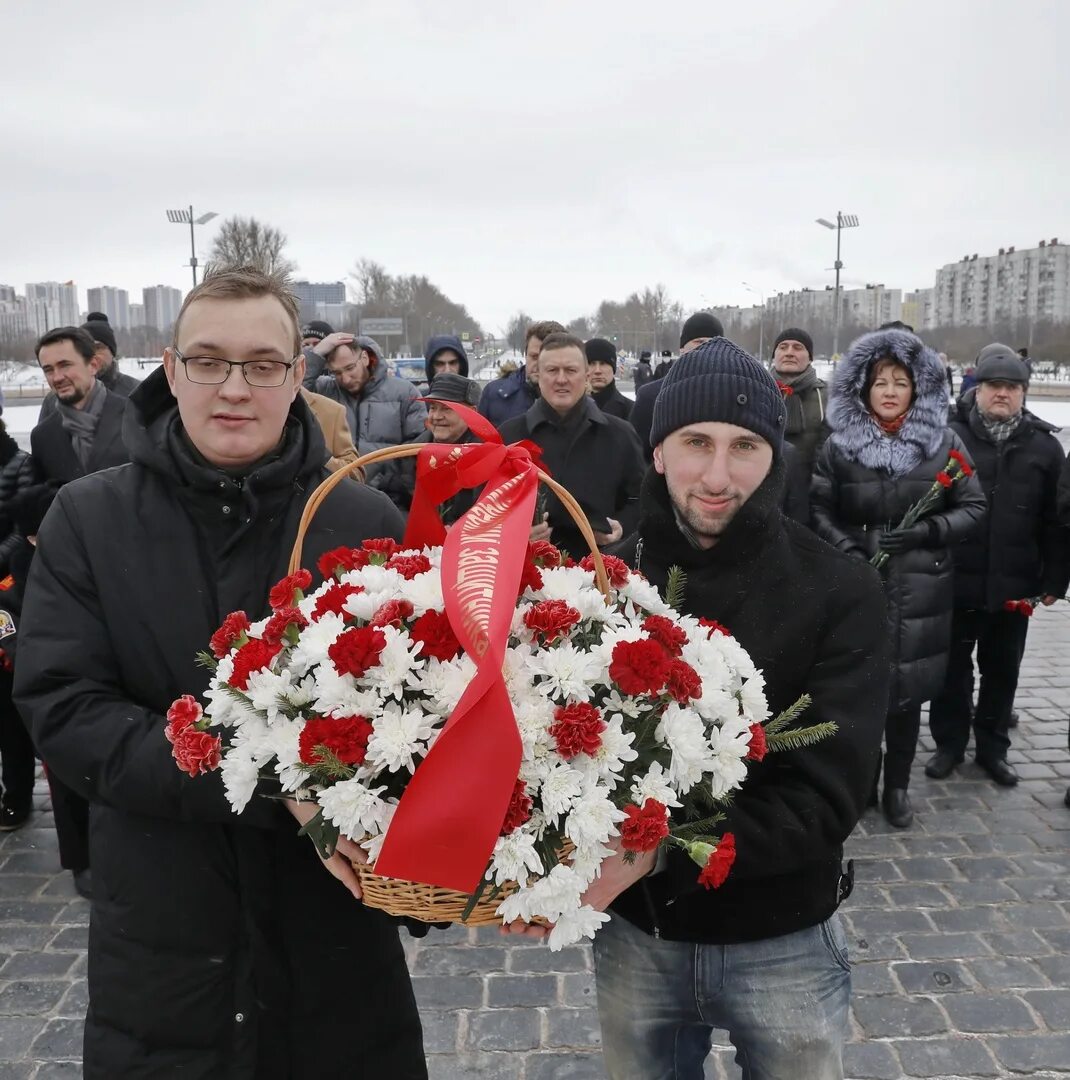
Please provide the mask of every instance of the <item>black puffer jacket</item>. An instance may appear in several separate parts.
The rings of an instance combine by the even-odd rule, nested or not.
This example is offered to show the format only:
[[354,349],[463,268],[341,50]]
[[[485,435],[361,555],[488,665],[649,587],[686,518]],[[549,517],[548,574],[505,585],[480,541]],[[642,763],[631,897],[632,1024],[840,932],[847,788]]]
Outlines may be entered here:
[[[42,527],[23,611],[15,695],[42,754],[64,781],[90,800],[90,845],[94,886],[89,948],[89,1003],[84,1046],[85,1076],[97,1080],[158,1077],[221,1080],[339,1076],[424,1077],[420,1027],[394,922],[356,902],[324,869],[286,811],[277,803],[257,796],[239,818],[228,809],[219,773],[191,779],[177,769],[164,736],[164,713],[178,694],[203,692],[209,675],[194,659],[228,611],[245,609],[253,619],[266,613],[267,589],[284,574],[299,516],[313,487],[324,477],[324,448],[319,428],[301,397],[293,403],[281,451],[238,481],[201,460],[186,441],[162,371],[150,375],[131,398],[123,434],[134,463],[71,482],[57,496]],[[328,497],[308,536],[302,563],[310,567],[326,549],[378,535],[400,536],[401,518],[384,495],[347,480]]]
[[1053,433],[1058,428],[1026,412],[1009,439],[997,444],[988,435],[975,404],[975,391],[970,391],[959,402],[951,426],[964,443],[974,463],[990,508],[984,525],[953,548],[955,571],[955,605],[961,608],[999,611],[1005,601],[1047,595],[1064,596],[1070,573],[1067,530],[1059,526],[1056,505],[1057,487],[1066,457]]
[[697,550],[688,543],[676,525],[664,478],[651,469],[643,482],[640,530],[616,551],[663,592],[670,567],[681,566],[687,575],[684,612],[721,621],[764,673],[767,701],[774,716],[806,693],[814,703],[800,723],[835,722],[837,734],[805,750],[772,754],[752,768],[717,830],[734,833],[738,857],[725,885],[711,892],[697,886],[698,869],[685,854],[670,851],[668,869],[628,889],[612,906],[644,931],[679,941],[730,943],[774,937],[820,924],[840,903],[842,844],[863,814],[881,740],[888,689],[888,645],[879,577],[872,568],[834,552],[804,527],[782,517],[778,510],[784,468],[780,465],[743,506],[712,550]]
[[0,539],[0,578],[7,576],[11,571],[12,554],[27,542],[17,529],[13,509],[17,496],[35,485],[36,480],[30,455],[20,448],[0,422]]
[[[951,450],[966,451],[959,437],[946,428],[946,382],[937,355],[912,334],[883,330],[858,339],[838,365],[829,412],[831,435],[819,455],[811,487],[811,524],[818,535],[842,551],[869,560],[877,551],[881,533],[897,527],[907,510],[931,488],[938,472],[946,468]],[[889,709],[907,709],[931,699],[943,684],[949,644],[953,591],[953,571],[949,548],[972,534],[985,511],[985,500],[977,477],[958,479],[927,517],[934,532],[931,543],[890,557],[883,570],[895,669]],[[885,435],[872,418],[863,399],[868,371],[874,362],[890,355],[912,371],[916,394],[899,435]]]

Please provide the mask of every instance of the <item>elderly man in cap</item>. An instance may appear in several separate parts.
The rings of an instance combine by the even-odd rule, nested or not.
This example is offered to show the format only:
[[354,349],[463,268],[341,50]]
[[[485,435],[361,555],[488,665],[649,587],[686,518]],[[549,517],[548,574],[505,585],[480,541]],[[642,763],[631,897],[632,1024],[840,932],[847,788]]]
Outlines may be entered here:
[[[975,742],[975,760],[998,785],[1013,786],[1019,778],[1008,760],[1010,719],[1029,622],[1029,612],[1019,605],[1039,597],[1046,606],[1065,594],[1068,581],[1066,531],[1059,524],[1056,493],[1065,458],[1052,426],[1023,408],[1030,372],[1012,348],[997,343],[983,349],[976,368],[977,386],[958,400],[950,424],[969,450],[988,501],[988,516],[979,529],[953,549],[955,597],[950,654],[944,688],[930,705],[929,725],[937,748],[924,770],[932,778],[943,779],[964,759],[972,724]],[[976,709],[971,711],[974,682],[973,653],[976,648],[980,681]]]
[[629,420],[633,407],[633,402],[622,394],[617,387],[615,380],[617,365],[617,347],[609,340],[602,338],[592,338],[585,343],[585,350],[587,361],[587,376],[592,398],[603,413],[614,415],[624,420]]
[[815,459],[828,434],[828,430],[825,420],[828,396],[827,384],[819,378],[813,367],[813,343],[811,337],[805,330],[793,327],[783,330],[775,339],[772,357],[773,374],[784,396],[787,413],[786,440],[795,448],[799,457],[797,469],[808,477],[812,474]]

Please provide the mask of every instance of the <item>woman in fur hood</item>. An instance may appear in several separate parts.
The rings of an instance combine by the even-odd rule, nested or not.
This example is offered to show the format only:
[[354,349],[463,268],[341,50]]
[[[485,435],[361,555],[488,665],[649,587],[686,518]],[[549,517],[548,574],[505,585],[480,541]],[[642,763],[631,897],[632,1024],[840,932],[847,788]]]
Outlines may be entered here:
[[914,818],[907,791],[920,725],[920,707],[942,688],[949,647],[953,593],[950,547],[971,533],[987,509],[977,477],[960,477],[924,519],[906,530],[897,527],[907,510],[929,490],[939,472],[946,469],[952,448],[966,455],[965,446],[947,426],[948,394],[945,373],[936,353],[913,334],[895,329],[869,333],[855,341],[836,367],[827,416],[831,433],[817,460],[811,491],[812,528],[826,541],[852,557],[869,560],[880,550],[890,555],[883,569],[895,668],[885,728],[883,812],[893,826],[908,828]]

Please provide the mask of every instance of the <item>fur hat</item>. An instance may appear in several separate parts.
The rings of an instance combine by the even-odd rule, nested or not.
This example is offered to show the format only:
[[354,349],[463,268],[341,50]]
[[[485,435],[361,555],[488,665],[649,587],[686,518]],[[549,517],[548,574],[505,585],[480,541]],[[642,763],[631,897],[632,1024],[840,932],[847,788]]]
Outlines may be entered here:
[[592,338],[585,343],[586,358],[588,363],[602,363],[610,365],[615,373],[617,369],[617,350],[615,345],[609,340],[602,338]]

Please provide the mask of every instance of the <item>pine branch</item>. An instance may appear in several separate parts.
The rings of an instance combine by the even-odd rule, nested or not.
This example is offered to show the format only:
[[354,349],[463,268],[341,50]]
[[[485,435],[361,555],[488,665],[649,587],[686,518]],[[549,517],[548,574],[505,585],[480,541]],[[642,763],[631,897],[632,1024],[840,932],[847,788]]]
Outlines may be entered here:
[[778,734],[800,717],[812,704],[812,699],[810,695],[804,694],[792,705],[764,725],[765,733],[767,737]]
[[767,751],[772,752],[801,749],[813,745],[834,734],[839,729],[835,722],[823,722],[807,728],[790,730],[767,737]]
[[686,842],[699,839],[712,832],[719,824],[725,820],[725,814],[718,813],[695,822],[672,828],[672,836],[677,839]]
[[209,670],[214,674],[218,666],[218,660],[210,653],[206,651],[200,651],[196,653],[195,662],[199,665]]
[[674,565],[669,569],[668,573],[664,599],[667,604],[679,613],[686,592],[687,580],[686,572],[680,567]]

